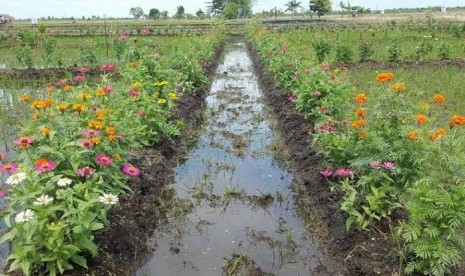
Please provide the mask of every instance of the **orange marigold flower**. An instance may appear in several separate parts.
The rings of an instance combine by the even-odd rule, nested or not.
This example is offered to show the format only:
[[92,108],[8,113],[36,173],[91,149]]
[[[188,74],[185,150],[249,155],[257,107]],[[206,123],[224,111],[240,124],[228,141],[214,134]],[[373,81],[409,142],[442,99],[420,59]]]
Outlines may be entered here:
[[20,100],[24,102],[26,102],[30,100],[30,95],[26,93],[24,95],[23,93],[20,97]]
[[408,139],[413,140],[411,141],[415,141],[419,139],[418,134],[414,131],[412,131],[407,134]]
[[376,82],[380,83],[384,83],[389,81],[393,79],[394,77],[395,76],[391,73],[389,72],[384,72],[377,74],[376,78]]
[[34,113],[32,116],[32,120],[38,120],[40,118],[40,114],[38,113]]
[[101,142],[100,141],[99,137],[91,137],[90,140],[93,144],[97,145]]
[[94,129],[102,129],[103,127],[103,123],[99,121],[89,121],[88,124],[88,126]]
[[444,128],[440,128],[435,131],[439,136],[445,136],[447,133],[445,129]]
[[391,89],[395,91],[402,92],[406,90],[406,85],[403,83],[394,83],[391,87]]
[[364,120],[360,120],[353,122],[351,125],[352,128],[358,128],[366,126],[366,121]]
[[106,115],[101,112],[97,112],[99,113],[96,113],[96,118],[102,121],[106,119]]
[[50,131],[52,131],[48,128],[45,127],[41,129],[40,132],[43,136],[47,136],[46,137],[50,135]]
[[67,92],[71,92],[73,88],[71,88],[73,87],[69,85],[65,85],[63,88],[63,90]]
[[110,135],[116,135],[116,128],[112,127],[107,127],[106,130],[107,134]]
[[44,103],[46,107],[51,107],[53,103],[54,102],[50,99],[48,98],[44,100]]
[[68,109],[68,105],[64,103],[60,103],[57,107],[58,110],[63,113]]
[[104,90],[100,88],[95,91],[95,92],[97,96],[104,96],[106,94]]
[[418,115],[416,117],[416,123],[422,125],[420,124],[425,124],[427,121],[427,116],[422,114]]
[[355,99],[356,102],[360,104],[366,103],[367,99],[367,95],[365,93],[361,93],[357,95]]
[[109,141],[116,141],[117,140],[117,136],[115,135],[109,135],[108,138]]
[[449,125],[451,128],[455,126],[456,125],[465,125],[465,116],[458,115],[454,115],[451,119],[449,123]]
[[367,136],[367,132],[364,130],[360,132],[359,131],[358,136],[361,138],[365,138]]
[[364,119],[367,114],[366,110],[364,109],[366,108],[357,108],[355,113],[357,117],[357,118],[362,119]]
[[430,140],[434,142],[435,141],[439,138],[444,137],[446,134],[446,130],[442,128],[440,128],[434,131],[429,133]]
[[38,100],[34,100],[32,104],[31,103],[31,108],[42,109],[46,108],[46,103],[44,101]]
[[429,135],[430,140],[433,142],[435,142],[437,140],[438,136],[435,132],[430,132]]
[[445,97],[441,94],[437,94],[433,96],[434,101],[437,103],[444,103],[445,101]]
[[81,113],[85,108],[85,105],[81,104],[74,104],[72,108],[74,109],[72,110],[79,112],[77,113]]
[[85,92],[82,92],[79,96],[79,98],[85,101],[91,99],[92,97],[89,93]]

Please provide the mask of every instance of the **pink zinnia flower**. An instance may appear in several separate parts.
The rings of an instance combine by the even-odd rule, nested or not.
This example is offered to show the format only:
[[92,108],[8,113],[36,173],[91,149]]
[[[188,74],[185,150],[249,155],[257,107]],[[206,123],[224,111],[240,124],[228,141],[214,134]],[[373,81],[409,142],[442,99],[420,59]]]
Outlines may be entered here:
[[30,136],[26,136],[24,137],[20,137],[20,138],[13,141],[13,144],[19,147],[25,148],[29,146],[29,145],[35,141],[35,138]]
[[296,96],[287,96],[287,98],[286,98],[288,102],[295,102],[296,100]]
[[353,173],[351,169],[338,169],[335,171],[335,175],[343,177],[348,177],[352,175]]
[[0,151],[0,161],[4,160],[8,155],[8,153],[4,151]]
[[127,33],[122,33],[118,38],[118,40],[123,41],[128,39],[128,37],[129,37]]
[[371,168],[372,168],[376,170],[378,170],[382,168],[383,167],[381,162],[377,161],[374,161],[370,163]]
[[316,130],[320,131],[331,132],[335,131],[336,129],[335,127],[326,125],[319,125],[321,126],[316,126]]
[[98,113],[102,110],[100,108],[96,107],[92,107],[91,111],[94,113]]
[[321,64],[319,65],[320,69],[321,69],[325,71],[330,71],[331,67],[330,69],[330,65],[326,64]]
[[314,132],[314,128],[308,128],[307,131],[308,134],[310,134]]
[[392,162],[383,162],[381,165],[381,167],[387,170],[391,170],[395,169],[395,164]]
[[2,189],[0,189],[0,199],[5,197],[7,195],[7,191]]
[[87,129],[83,131],[83,135],[87,137],[96,137],[100,135],[100,131],[95,130],[91,129]]
[[10,174],[16,172],[18,165],[15,163],[8,163],[0,165],[0,172],[4,173],[8,173]]
[[110,64],[106,64],[102,66],[101,65],[101,70],[105,72],[112,72],[117,70],[117,69],[116,65]]
[[314,71],[312,69],[308,68],[304,70],[304,73],[306,74],[310,74]]
[[39,158],[35,163],[35,169],[39,172],[43,173],[51,171],[54,169],[55,169],[56,165],[54,161],[43,158]]
[[86,148],[90,148],[94,146],[95,144],[89,139],[82,139],[78,141],[78,144]]
[[125,164],[124,166],[123,164],[122,171],[123,173],[130,176],[139,176],[141,172],[140,169],[139,169],[131,164]]
[[328,169],[320,171],[320,174],[325,177],[327,177],[331,176],[334,172],[332,170]]
[[67,81],[68,80],[66,80],[62,79],[64,80],[60,80],[54,84],[57,86],[62,86],[66,85]]
[[76,76],[72,78],[73,82],[78,83],[82,82],[85,78],[84,76]]
[[147,28],[142,28],[140,31],[140,35],[145,36],[149,34],[149,29]]
[[82,74],[85,74],[89,72],[90,70],[90,69],[83,67],[76,70]]
[[138,116],[143,117],[146,115],[145,111],[141,110],[138,110],[136,113]]
[[80,168],[76,170],[76,172],[79,176],[88,178],[96,172],[96,170],[90,167],[86,166],[87,167]]
[[129,90],[128,93],[132,96],[139,96],[140,94],[141,93],[135,90]]
[[320,91],[314,91],[312,95],[315,97],[320,97],[322,95]]
[[113,159],[109,156],[106,155],[102,153],[99,153],[96,158],[96,162],[102,165],[107,166],[112,165],[113,163]]
[[103,91],[108,94],[113,93],[115,91],[113,87],[106,86],[102,88]]

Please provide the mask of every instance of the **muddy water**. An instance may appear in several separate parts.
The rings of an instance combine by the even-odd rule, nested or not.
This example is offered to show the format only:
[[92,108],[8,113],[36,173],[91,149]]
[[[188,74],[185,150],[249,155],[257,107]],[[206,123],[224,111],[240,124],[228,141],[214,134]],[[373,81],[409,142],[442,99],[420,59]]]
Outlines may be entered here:
[[226,46],[224,59],[217,70],[207,101],[206,122],[197,145],[191,152],[184,163],[176,167],[176,180],[174,186],[180,207],[170,213],[168,222],[155,232],[152,241],[155,251],[150,260],[136,273],[140,276],[147,275],[190,275],[269,275],[310,275],[334,275],[334,267],[312,240],[304,222],[312,215],[298,210],[294,203],[298,195],[290,189],[293,177],[275,157],[282,148],[278,135],[271,129],[266,109],[261,100],[262,93],[252,69],[252,63],[243,43],[239,42]]

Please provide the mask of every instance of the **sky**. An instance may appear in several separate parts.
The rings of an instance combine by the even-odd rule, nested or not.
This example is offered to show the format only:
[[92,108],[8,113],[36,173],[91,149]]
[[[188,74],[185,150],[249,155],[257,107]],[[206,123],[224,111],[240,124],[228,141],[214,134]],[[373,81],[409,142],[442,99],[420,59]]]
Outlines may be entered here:
[[[207,0],[135,0],[128,1],[116,0],[0,0],[0,14],[8,14],[16,18],[37,18],[50,16],[59,17],[80,17],[84,16],[89,17],[93,15],[99,16],[116,17],[129,17],[129,11],[131,7],[142,7],[145,13],[148,13],[151,8],[156,8],[162,11],[167,10],[171,16],[176,12],[176,6],[184,5],[186,12],[194,14],[199,8],[206,11]],[[373,9],[425,7],[432,6],[444,6],[448,7],[465,6],[465,0],[386,0],[382,1],[364,0],[350,0],[350,4]],[[265,10],[269,10],[275,7],[285,10],[285,3],[290,0],[256,0],[253,8],[255,12]],[[337,10],[340,0],[333,0],[333,8]],[[304,7],[308,7],[308,0],[299,0]]]

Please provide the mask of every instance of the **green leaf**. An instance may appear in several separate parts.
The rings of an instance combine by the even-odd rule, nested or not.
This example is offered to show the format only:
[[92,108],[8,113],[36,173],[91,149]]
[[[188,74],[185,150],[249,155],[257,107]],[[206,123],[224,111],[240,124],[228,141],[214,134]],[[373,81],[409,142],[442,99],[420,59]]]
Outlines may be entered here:
[[79,244],[81,248],[86,249],[94,256],[96,256],[98,253],[98,249],[96,245],[91,240],[84,237],[83,237],[79,240]]
[[98,222],[94,222],[90,224],[90,230],[93,231],[94,231],[104,228],[104,224]]
[[71,257],[71,259],[72,261],[80,266],[85,268],[88,269],[87,262],[85,258],[81,256],[77,255],[75,255]]
[[76,225],[78,226],[73,227],[73,232],[76,234],[80,234],[84,232],[85,230],[86,232],[86,228],[85,227],[81,225]]
[[0,240],[0,243],[4,243],[4,242],[13,240],[16,236],[18,234],[18,230],[15,228],[12,229],[7,233],[2,236]]

